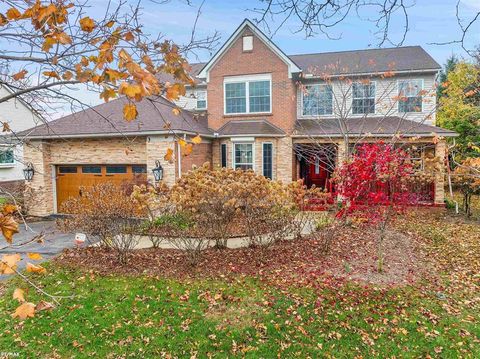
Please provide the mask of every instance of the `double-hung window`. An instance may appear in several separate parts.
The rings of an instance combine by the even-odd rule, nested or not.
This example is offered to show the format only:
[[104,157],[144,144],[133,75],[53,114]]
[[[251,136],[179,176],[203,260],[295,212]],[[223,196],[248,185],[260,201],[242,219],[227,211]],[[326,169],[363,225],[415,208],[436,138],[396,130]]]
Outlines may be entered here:
[[333,94],[331,85],[321,84],[317,84],[313,85],[306,85],[303,95],[303,115],[306,116],[331,115],[333,111]]
[[271,80],[270,75],[254,75],[243,80],[239,78],[226,78],[224,85],[225,109],[225,114],[261,113],[266,113],[271,112]]
[[233,165],[234,169],[238,169],[247,170],[254,168],[254,154],[253,156],[254,147],[253,143],[234,143],[234,154],[233,158],[234,160]]
[[422,100],[423,80],[398,80],[399,101],[398,110],[400,113],[417,112],[422,112]]
[[199,90],[195,92],[196,98],[196,109],[200,110],[204,110],[207,109],[207,92],[203,90]]
[[2,165],[6,166],[14,164],[14,156],[13,149],[9,148],[0,148],[0,165]]
[[375,113],[375,82],[370,82],[366,83],[360,82],[354,82],[352,85],[352,114],[364,114]]

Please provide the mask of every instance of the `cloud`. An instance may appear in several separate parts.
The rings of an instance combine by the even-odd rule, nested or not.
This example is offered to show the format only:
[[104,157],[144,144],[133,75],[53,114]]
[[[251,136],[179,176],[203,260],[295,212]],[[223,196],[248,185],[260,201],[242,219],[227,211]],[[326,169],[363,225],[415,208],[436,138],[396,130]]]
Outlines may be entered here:
[[478,10],[480,11],[480,1],[478,0],[461,0],[461,3],[466,6],[473,9]]

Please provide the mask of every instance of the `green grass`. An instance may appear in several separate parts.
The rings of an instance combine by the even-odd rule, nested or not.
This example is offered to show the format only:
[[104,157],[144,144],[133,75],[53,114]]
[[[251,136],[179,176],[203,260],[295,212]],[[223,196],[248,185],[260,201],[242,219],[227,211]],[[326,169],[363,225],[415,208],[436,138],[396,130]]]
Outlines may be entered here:
[[[60,295],[75,295],[72,299],[64,299],[60,307],[52,311],[41,312],[22,324],[9,316],[18,304],[10,299],[14,288],[21,284],[16,278],[7,284],[6,293],[0,299],[0,320],[2,324],[0,335],[0,347],[2,352],[20,353],[20,357],[52,358],[125,357],[157,358],[168,354],[174,357],[207,357],[210,353],[215,357],[281,357],[317,357],[330,355],[337,358],[360,355],[364,357],[425,357],[480,357],[479,313],[466,309],[457,314],[450,314],[446,302],[437,299],[435,293],[422,294],[414,288],[382,289],[352,285],[326,285],[316,292],[309,289],[281,289],[272,287],[253,278],[243,277],[233,280],[198,280],[185,282],[142,277],[94,276],[90,274],[50,267],[48,275],[36,277],[48,292]],[[35,303],[44,298],[30,291],[27,299]]]

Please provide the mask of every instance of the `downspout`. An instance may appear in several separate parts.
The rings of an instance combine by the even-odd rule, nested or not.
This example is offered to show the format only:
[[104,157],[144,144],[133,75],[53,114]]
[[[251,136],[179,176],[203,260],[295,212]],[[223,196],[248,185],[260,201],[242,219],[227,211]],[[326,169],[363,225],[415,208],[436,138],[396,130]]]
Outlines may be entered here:
[[[178,160],[177,158],[178,164],[178,178],[181,178],[182,174],[181,156],[181,147],[179,142],[177,140],[177,146]],[[186,134],[184,134],[184,139],[186,142]]]

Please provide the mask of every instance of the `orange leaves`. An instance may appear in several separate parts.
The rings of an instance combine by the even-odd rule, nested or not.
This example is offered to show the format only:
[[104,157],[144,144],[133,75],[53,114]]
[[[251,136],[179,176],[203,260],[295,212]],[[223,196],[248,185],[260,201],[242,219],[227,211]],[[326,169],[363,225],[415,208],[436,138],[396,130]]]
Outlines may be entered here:
[[176,83],[166,88],[166,95],[167,99],[172,100],[177,100],[180,96],[185,94],[185,87],[184,85],[179,83]]
[[18,20],[21,16],[21,14],[19,10],[14,7],[12,7],[6,12],[6,16],[8,20]]
[[15,220],[11,215],[0,214],[0,227],[3,235],[7,242],[11,244],[13,239],[13,235],[18,232],[18,224]]
[[95,27],[95,23],[94,22],[89,16],[83,18],[79,21],[81,30],[89,33],[93,31]]
[[16,81],[20,80],[25,78],[25,76],[28,72],[28,71],[24,69],[25,70],[22,70],[12,76],[12,78]]
[[32,273],[44,274],[47,272],[45,268],[39,265],[35,265],[31,263],[28,262],[26,266],[26,271]]
[[123,111],[124,119],[128,121],[132,121],[136,118],[138,114],[137,109],[135,104],[126,104],[123,109]]
[[18,307],[12,315],[13,318],[19,318],[20,320],[24,320],[28,318],[29,317],[34,317],[35,310],[35,306],[34,304],[29,302],[25,302]]
[[126,41],[132,41],[134,40],[134,36],[132,32],[130,31],[128,32],[124,35],[125,42]]
[[128,98],[137,100],[137,101],[141,100],[142,94],[142,89],[139,85],[135,84],[131,84],[126,82],[124,82],[120,85],[119,89],[119,93],[121,94],[125,94]]
[[192,139],[192,143],[196,145],[200,144],[202,141],[201,137],[199,136],[201,135],[198,135],[193,138]]
[[62,79],[63,79],[67,81],[71,80],[73,78],[73,74],[69,71],[65,71],[62,75]]
[[57,72],[53,71],[46,71],[42,73],[44,74],[43,75],[47,77],[54,78],[60,80],[60,77]]
[[43,257],[38,253],[27,253],[28,258],[29,258],[33,260],[41,260]]
[[111,88],[105,88],[100,94],[100,98],[104,100],[106,102],[108,102],[111,98],[115,98],[117,96],[115,90]]
[[21,260],[21,258],[19,254],[12,254],[10,255],[4,255],[1,260],[0,265],[0,274],[14,274],[17,267],[17,263]]
[[183,156],[187,156],[191,154],[193,150],[193,146],[192,144],[188,144],[184,147]]
[[181,112],[180,109],[176,108],[174,108],[173,107],[172,112],[175,116],[179,116]]
[[4,26],[4,25],[8,24],[8,20],[7,19],[4,15],[0,13],[0,26]]
[[25,302],[24,293],[24,291],[22,289],[18,288],[16,288],[13,293],[13,299],[15,299],[22,303]]
[[173,160],[173,150],[170,148],[168,148],[166,153],[164,157],[164,160],[168,162],[172,162]]

